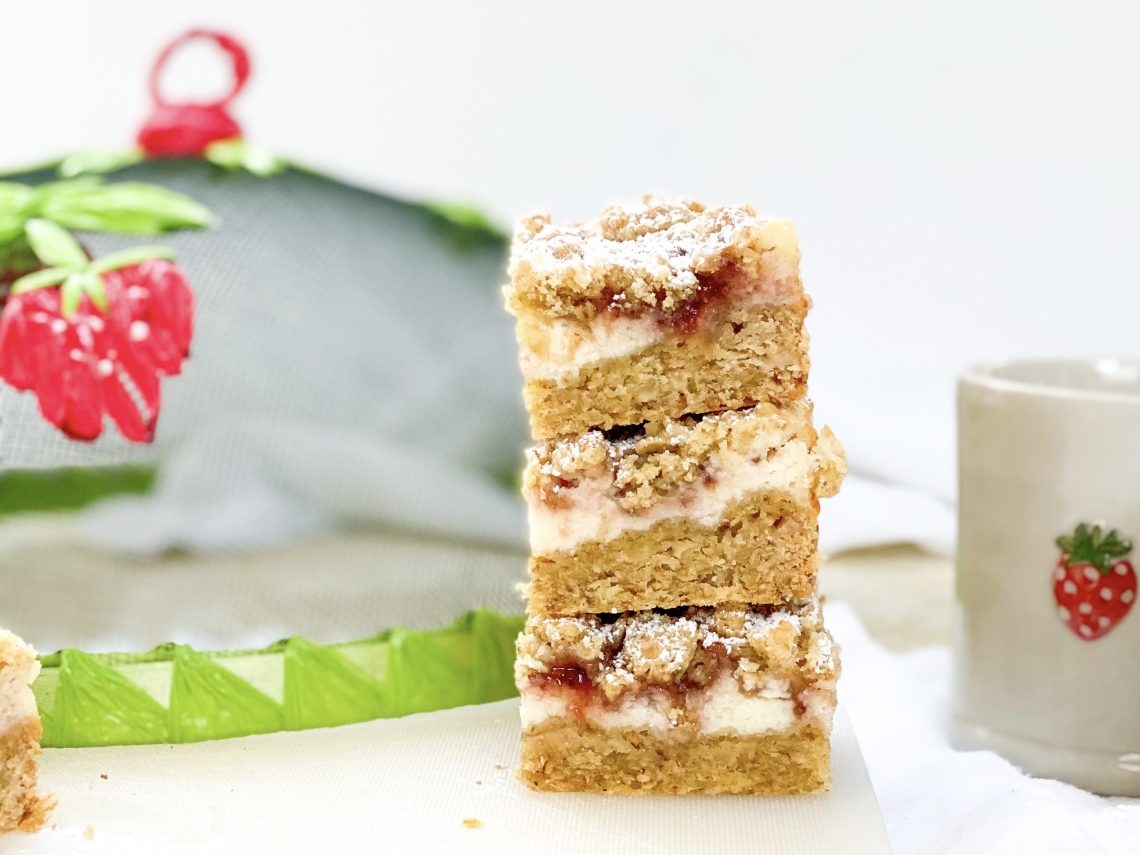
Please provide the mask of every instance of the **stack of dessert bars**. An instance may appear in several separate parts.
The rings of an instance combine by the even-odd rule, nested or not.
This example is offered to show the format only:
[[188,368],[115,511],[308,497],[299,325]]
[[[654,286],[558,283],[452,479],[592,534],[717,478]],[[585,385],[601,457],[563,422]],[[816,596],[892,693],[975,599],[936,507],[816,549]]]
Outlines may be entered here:
[[710,208],[688,201],[647,197],[639,205],[606,208],[596,222],[555,225],[544,215],[522,221],[514,236],[506,298],[516,326],[533,438],[524,477],[531,542],[528,621],[518,641],[516,671],[523,727],[521,776],[536,789],[625,793],[803,793],[829,786],[829,740],[839,665],[816,598],[818,498],[835,494],[846,470],[842,450],[829,430],[815,431],[807,392],[808,356],[804,321],[810,302],[802,291],[796,235],[787,221],[759,217],[750,206]]

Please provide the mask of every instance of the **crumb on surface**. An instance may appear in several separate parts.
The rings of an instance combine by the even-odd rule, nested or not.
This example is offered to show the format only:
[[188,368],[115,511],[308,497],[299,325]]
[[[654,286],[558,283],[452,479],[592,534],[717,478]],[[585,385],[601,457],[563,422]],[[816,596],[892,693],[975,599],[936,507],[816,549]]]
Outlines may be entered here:
[[482,821],[476,818],[467,818],[462,821],[462,824],[465,828],[476,829],[484,827]]
[[88,841],[92,841],[95,836],[95,830],[93,825],[88,824],[84,830],[83,835],[84,840]]
[[101,780],[108,780],[109,777],[107,773],[101,773],[99,776]]

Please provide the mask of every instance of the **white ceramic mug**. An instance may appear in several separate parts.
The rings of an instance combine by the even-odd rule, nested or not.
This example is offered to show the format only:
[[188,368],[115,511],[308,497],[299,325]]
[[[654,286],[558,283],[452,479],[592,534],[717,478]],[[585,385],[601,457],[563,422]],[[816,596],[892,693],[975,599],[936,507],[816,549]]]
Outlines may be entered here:
[[1120,359],[1032,361],[982,366],[967,372],[959,379],[959,538],[956,585],[959,610],[953,728],[958,747],[993,749],[1034,775],[1064,780],[1098,793],[1140,796],[1140,608],[1135,607],[1137,580],[1133,562],[1140,564],[1140,361]]

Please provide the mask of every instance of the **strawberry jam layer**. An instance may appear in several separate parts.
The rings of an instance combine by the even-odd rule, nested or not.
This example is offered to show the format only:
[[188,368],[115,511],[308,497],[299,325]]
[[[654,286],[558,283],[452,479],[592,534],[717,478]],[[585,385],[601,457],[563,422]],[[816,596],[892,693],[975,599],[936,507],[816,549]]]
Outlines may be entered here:
[[756,732],[794,727],[801,719],[830,719],[838,667],[830,637],[822,627],[814,600],[788,606],[689,608],[570,618],[531,618],[520,640],[517,673],[524,721],[533,725],[548,718],[569,716],[596,726],[662,729],[688,726],[706,732],[725,730]]
[[695,273],[696,286],[688,297],[667,307],[661,303],[653,307],[629,303],[622,294],[606,289],[594,302],[594,316],[610,319],[651,320],[661,335],[669,333],[679,336],[691,336],[703,329],[716,328],[723,324],[729,311],[734,308],[766,303],[782,303],[789,297],[789,289],[782,283],[749,273],[731,263],[709,272]]
[[747,293],[756,280],[730,264],[711,273],[696,273],[698,283],[695,294],[658,322],[669,326],[674,334],[685,336],[692,335],[703,326],[708,327],[719,326],[718,320],[723,318],[725,307],[730,304],[732,295],[738,293]]
[[694,698],[720,679],[731,678],[736,666],[728,649],[724,644],[714,644],[699,651],[699,662],[695,663],[680,676],[662,683],[650,683],[632,686],[617,694],[608,694],[600,683],[608,671],[605,667],[587,666],[572,662],[560,663],[543,672],[533,673],[529,678],[529,685],[540,692],[560,695],[569,710],[580,718],[593,708],[618,709],[629,695],[651,693],[656,700],[666,700],[670,706],[681,707],[691,706]]
[[544,692],[557,693],[562,699],[568,710],[581,719],[589,708],[604,700],[604,696],[596,689],[586,669],[579,664],[561,664],[552,667],[549,671],[532,675],[530,679],[530,685]]

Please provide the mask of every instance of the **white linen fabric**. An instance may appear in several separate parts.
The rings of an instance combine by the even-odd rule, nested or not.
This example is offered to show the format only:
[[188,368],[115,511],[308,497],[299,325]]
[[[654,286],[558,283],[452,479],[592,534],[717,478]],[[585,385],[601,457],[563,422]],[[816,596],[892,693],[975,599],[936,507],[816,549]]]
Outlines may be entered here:
[[1029,852],[1045,855],[1135,854],[1140,843],[1140,800],[1100,797],[1060,782],[1029,777],[992,751],[954,751],[949,741],[947,724],[951,687],[951,656],[947,647],[926,648],[903,654],[892,654],[871,640],[852,610],[834,602],[827,607],[827,624],[842,648],[843,676],[840,685],[840,702],[853,721],[884,816],[896,855],[978,855]]

